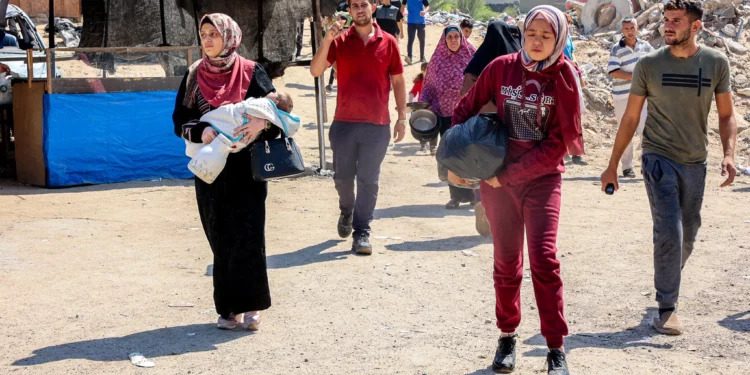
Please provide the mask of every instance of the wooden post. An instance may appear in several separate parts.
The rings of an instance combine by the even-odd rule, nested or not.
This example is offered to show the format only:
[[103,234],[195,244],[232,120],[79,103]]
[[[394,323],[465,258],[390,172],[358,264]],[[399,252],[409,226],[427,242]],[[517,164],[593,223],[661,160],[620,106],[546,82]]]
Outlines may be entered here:
[[54,73],[54,69],[52,68],[51,57],[51,49],[47,49],[45,50],[46,56],[47,78],[47,93],[50,94],[52,93],[52,81]]
[[27,53],[27,71],[28,87],[30,88],[32,87],[33,71],[33,50],[28,48]]
[[192,66],[193,62],[193,53],[192,49],[188,49],[187,52],[187,63],[188,69]]

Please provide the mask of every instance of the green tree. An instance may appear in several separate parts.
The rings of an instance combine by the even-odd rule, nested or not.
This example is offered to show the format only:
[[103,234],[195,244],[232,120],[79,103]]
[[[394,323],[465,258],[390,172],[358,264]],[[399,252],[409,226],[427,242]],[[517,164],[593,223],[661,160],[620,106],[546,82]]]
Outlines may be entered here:
[[498,15],[490,9],[485,3],[485,0],[456,0],[456,7],[462,12],[468,14],[473,18],[480,21],[488,21],[490,17],[495,17]]
[[440,10],[449,11],[455,8],[456,8],[456,1],[458,0],[435,0],[430,2],[430,7],[432,11],[438,11]]
[[461,11],[470,15],[474,17],[477,15],[486,7],[485,0],[457,0],[457,6]]

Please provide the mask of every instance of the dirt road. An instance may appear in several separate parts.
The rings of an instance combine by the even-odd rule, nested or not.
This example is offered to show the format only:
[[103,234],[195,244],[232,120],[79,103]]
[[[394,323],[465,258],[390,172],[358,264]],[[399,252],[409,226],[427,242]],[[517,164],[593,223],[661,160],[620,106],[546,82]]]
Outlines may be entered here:
[[[447,211],[448,187],[437,182],[433,158],[417,152],[419,143],[410,138],[389,151],[384,165],[373,239],[376,249],[371,257],[355,256],[336,235],[337,199],[331,178],[311,177],[269,184],[267,242],[273,307],[265,313],[262,329],[256,334],[217,331],[207,268],[212,256],[200,226],[191,181],[157,181],[50,190],[21,186],[9,181],[0,181],[0,374],[488,374],[498,334],[494,324],[494,294],[491,277],[492,245],[475,234],[470,209]],[[591,147],[588,167],[572,166],[565,175],[559,246],[571,336],[565,341],[573,374],[746,374],[750,361],[750,177],[740,177],[734,186],[719,190],[718,145],[712,144],[700,240],[684,274],[680,310],[686,333],[678,337],[657,336],[647,325],[655,314],[654,307],[650,211],[641,178],[626,181],[612,198],[599,192],[598,177],[608,158],[609,149]],[[545,372],[545,352],[527,266],[523,285],[518,374],[537,374]],[[308,124],[296,137],[309,163],[317,160],[312,81],[306,69],[291,69],[275,86],[294,95],[299,113]],[[154,369],[138,369],[127,360],[130,352],[140,352],[157,363]],[[428,28],[429,51],[433,50],[440,29]],[[407,78],[414,77],[419,67],[408,67]]]

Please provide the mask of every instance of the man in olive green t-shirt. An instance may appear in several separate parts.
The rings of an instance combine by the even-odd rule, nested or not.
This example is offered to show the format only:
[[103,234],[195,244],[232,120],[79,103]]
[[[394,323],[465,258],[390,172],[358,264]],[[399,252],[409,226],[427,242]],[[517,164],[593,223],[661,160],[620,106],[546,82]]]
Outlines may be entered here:
[[671,0],[665,6],[664,19],[666,47],[642,57],[635,68],[626,111],[621,122],[608,167],[601,176],[602,191],[610,184],[618,188],[617,165],[636,129],[644,102],[648,99],[647,117],[643,134],[642,169],[652,213],[654,237],[654,281],[660,314],[653,322],[654,329],[663,334],[678,335],[683,332],[676,313],[682,269],[693,250],[695,239],[701,223],[700,213],[705,187],[708,136],[707,118],[714,98],[719,116],[719,128],[724,154],[721,176],[728,176],[722,187],[732,183],[736,174],[734,157],[737,129],[733,108],[728,58],[720,52],[705,46],[698,46],[694,38],[702,28],[702,3],[694,0]]

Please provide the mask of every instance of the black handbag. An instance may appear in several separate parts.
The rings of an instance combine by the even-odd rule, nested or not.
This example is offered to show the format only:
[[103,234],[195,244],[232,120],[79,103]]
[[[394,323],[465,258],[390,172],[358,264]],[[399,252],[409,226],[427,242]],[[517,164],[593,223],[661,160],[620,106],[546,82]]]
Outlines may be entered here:
[[265,181],[282,178],[295,176],[305,172],[304,164],[300,150],[293,139],[287,136],[282,132],[281,138],[255,142],[252,147],[251,152],[251,158],[252,174],[255,181]]

